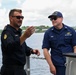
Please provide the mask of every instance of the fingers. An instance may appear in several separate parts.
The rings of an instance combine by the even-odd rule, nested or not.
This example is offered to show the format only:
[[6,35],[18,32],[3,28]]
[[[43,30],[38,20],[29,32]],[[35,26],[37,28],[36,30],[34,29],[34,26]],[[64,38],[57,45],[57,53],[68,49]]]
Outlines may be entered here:
[[37,53],[38,57],[40,54],[39,50]]
[[31,26],[32,27],[28,27],[29,34],[33,34],[35,31],[35,27]]
[[28,27],[27,30],[31,32],[32,35],[35,31],[35,27],[31,26],[32,27]]
[[35,31],[35,27],[31,26],[32,27],[28,27],[25,32],[24,34],[27,38],[31,36]]
[[38,57],[40,54],[39,50],[33,50],[34,54],[36,54]]
[[32,35],[35,31],[35,27],[31,27],[31,33]]
[[53,64],[50,68],[50,72],[55,75],[56,75],[56,69],[54,65]]

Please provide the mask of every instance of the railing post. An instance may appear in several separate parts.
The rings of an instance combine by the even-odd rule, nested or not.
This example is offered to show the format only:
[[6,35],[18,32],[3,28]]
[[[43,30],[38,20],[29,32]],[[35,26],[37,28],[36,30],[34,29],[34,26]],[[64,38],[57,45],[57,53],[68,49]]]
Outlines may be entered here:
[[62,55],[66,56],[66,75],[76,75],[76,53],[65,53]]
[[26,64],[24,68],[26,71],[27,75],[30,75],[30,56],[26,56]]

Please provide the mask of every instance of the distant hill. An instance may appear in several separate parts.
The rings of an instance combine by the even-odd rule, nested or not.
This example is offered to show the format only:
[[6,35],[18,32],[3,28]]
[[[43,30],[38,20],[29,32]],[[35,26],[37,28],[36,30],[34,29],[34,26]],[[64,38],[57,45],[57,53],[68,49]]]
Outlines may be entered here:
[[[41,33],[44,32],[49,28],[51,27],[49,26],[42,25],[40,26],[35,26],[36,30],[35,32],[37,33]],[[22,27],[21,27],[23,31],[25,31],[27,27],[30,27],[28,26],[24,26]],[[76,27],[71,27],[74,28],[76,31]]]
[[[40,33],[44,32],[49,28],[51,27],[49,26],[41,25],[39,26],[33,26],[36,28],[35,33]],[[23,26],[20,28],[24,31],[23,32],[25,31],[27,27],[30,27],[28,26]],[[0,28],[0,35],[2,31]],[[76,27],[71,27],[74,28],[76,31]]]
[[[44,32],[49,28],[51,27],[42,25],[40,26],[35,26],[36,30],[35,32],[38,33]],[[30,27],[28,26],[24,26],[22,27],[21,27],[23,31],[25,31],[27,27]]]

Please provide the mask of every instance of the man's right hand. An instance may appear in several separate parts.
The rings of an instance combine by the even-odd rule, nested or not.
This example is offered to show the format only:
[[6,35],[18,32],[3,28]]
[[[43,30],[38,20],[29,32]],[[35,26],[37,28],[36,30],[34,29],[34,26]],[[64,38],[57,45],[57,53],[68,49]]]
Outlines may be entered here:
[[56,75],[56,69],[54,65],[53,65],[51,66],[50,67],[50,72],[55,75]]
[[20,40],[20,44],[21,44],[28,38],[35,32],[35,27],[31,26],[32,27],[28,27],[25,32],[21,35]]
[[24,33],[23,35],[27,38],[31,36],[35,31],[35,27],[31,26],[32,27],[28,27]]

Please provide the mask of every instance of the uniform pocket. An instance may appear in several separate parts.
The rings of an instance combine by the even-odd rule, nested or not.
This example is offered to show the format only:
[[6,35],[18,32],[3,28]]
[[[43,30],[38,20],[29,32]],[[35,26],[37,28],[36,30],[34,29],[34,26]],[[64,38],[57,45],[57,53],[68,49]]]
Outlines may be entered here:
[[65,42],[67,43],[71,43],[72,37],[70,36],[65,36]]
[[50,44],[53,48],[57,43],[57,39],[55,38],[50,38],[49,40],[50,42]]

